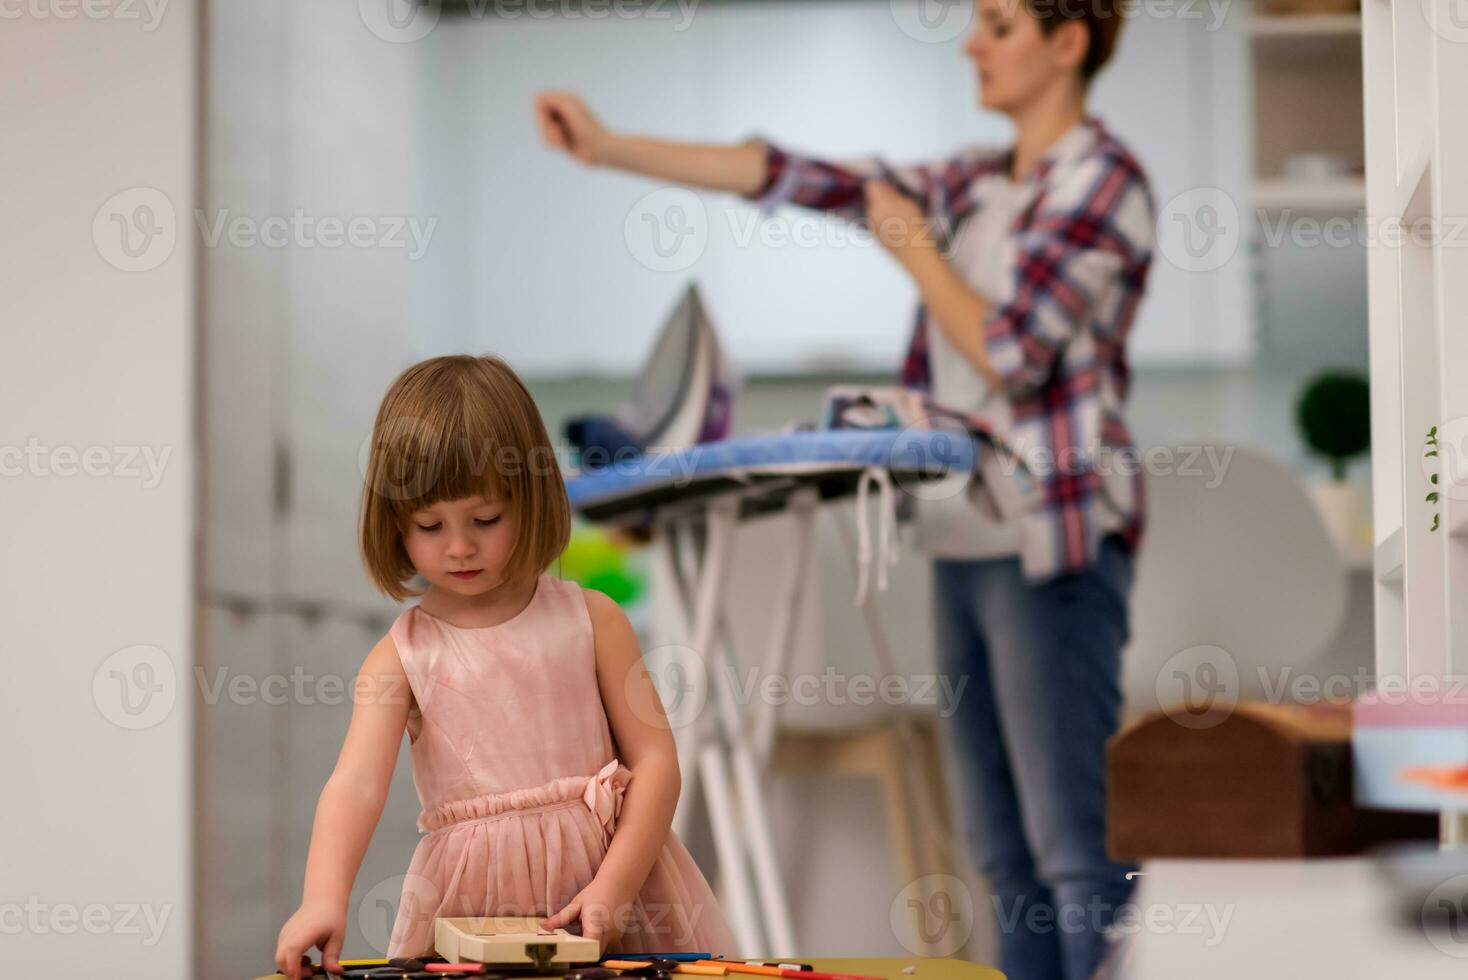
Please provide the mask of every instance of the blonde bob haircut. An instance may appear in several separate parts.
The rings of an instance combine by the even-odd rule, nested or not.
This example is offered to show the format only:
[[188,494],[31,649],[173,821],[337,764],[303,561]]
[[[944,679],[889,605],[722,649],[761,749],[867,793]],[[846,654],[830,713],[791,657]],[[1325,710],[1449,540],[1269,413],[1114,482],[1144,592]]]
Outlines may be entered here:
[[379,590],[397,601],[424,594],[403,585],[416,573],[405,548],[402,532],[413,514],[440,501],[454,501],[481,494],[504,502],[519,524],[505,570],[505,580],[520,583],[533,581],[559,557],[569,541],[571,518],[562,473],[539,411],[522,381],[500,357],[449,355],[424,360],[404,370],[386,392],[374,422],[365,475],[359,525],[361,556],[370,579]]

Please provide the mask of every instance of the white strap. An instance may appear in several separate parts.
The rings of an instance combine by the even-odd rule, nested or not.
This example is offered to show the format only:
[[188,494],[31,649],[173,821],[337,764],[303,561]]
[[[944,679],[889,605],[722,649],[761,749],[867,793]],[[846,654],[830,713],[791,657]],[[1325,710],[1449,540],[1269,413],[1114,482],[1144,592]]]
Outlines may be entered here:
[[888,588],[887,568],[898,564],[900,549],[894,539],[896,523],[896,500],[890,474],[884,466],[869,466],[858,477],[856,508],[856,519],[858,535],[858,582],[855,605],[861,607],[867,598],[871,563],[873,559],[867,512],[867,499],[870,485],[876,484],[879,492],[878,512],[877,571],[877,590],[884,591]]

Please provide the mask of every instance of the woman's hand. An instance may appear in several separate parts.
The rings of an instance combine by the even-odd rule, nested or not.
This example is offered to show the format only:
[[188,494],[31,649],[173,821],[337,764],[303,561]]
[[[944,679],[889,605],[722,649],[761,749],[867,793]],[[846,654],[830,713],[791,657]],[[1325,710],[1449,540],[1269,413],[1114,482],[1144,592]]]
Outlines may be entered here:
[[577,95],[563,91],[540,91],[535,97],[534,106],[538,129],[543,141],[551,148],[560,150],[587,164],[596,165],[604,162],[604,150],[610,135]]
[[866,213],[876,238],[905,268],[919,253],[937,251],[937,245],[926,217],[919,205],[888,182],[879,180],[869,180],[864,184]]
[[294,980],[310,973],[303,973],[302,959],[313,946],[322,950],[322,966],[327,972],[341,973],[339,958],[346,927],[345,910],[320,904],[304,903],[283,927],[279,936],[275,960],[279,972]]
[[618,941],[631,922],[632,912],[637,895],[636,890],[626,889],[605,880],[600,875],[584,888],[564,907],[552,915],[541,920],[541,925],[548,929],[561,928],[579,919],[582,937],[598,940],[604,953],[609,946]]

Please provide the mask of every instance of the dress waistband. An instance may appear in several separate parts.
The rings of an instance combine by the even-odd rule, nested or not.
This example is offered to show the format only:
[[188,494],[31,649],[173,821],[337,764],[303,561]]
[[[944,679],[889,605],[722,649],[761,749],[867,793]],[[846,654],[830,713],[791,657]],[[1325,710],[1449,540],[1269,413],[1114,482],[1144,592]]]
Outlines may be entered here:
[[579,804],[587,805],[601,830],[603,845],[608,847],[632,771],[614,758],[593,776],[569,776],[556,778],[540,786],[444,802],[422,811],[416,824],[421,833],[435,833],[463,823]]

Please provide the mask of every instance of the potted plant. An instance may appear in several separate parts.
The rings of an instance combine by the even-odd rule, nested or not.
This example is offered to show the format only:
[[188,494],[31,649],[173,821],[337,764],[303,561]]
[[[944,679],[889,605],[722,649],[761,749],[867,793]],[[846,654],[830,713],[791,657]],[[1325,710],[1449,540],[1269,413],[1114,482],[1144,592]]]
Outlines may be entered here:
[[1366,453],[1370,446],[1370,411],[1368,382],[1360,373],[1345,371],[1326,371],[1312,378],[1303,389],[1296,407],[1296,420],[1301,435],[1310,451],[1329,462],[1332,480],[1312,486],[1311,491],[1327,528],[1339,547],[1348,552],[1360,549],[1363,512],[1359,488],[1346,480],[1347,466],[1351,460]]

